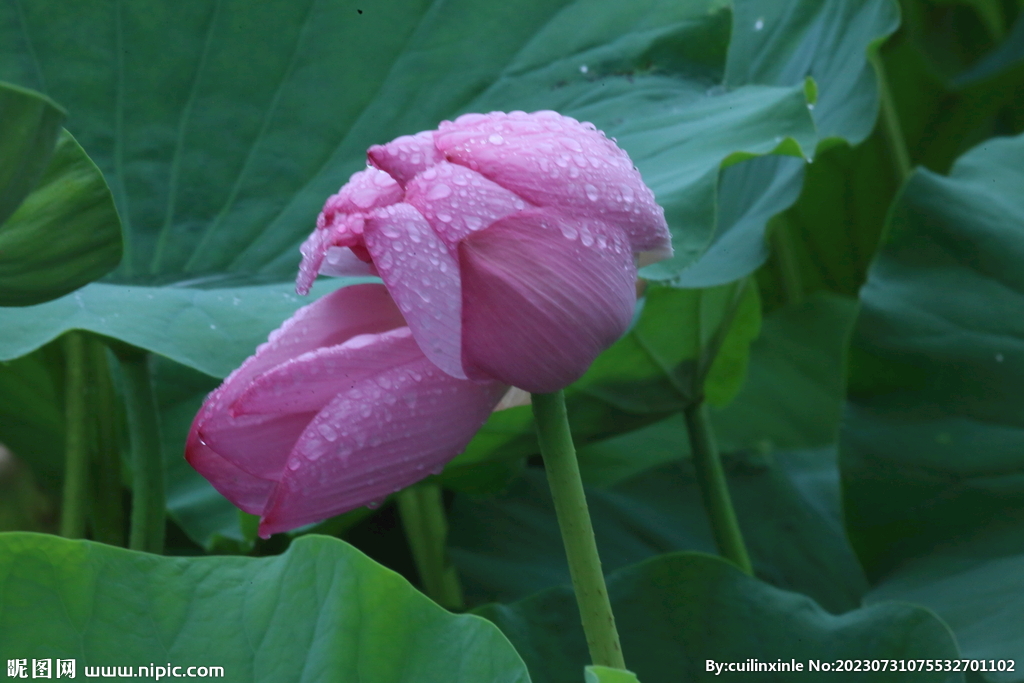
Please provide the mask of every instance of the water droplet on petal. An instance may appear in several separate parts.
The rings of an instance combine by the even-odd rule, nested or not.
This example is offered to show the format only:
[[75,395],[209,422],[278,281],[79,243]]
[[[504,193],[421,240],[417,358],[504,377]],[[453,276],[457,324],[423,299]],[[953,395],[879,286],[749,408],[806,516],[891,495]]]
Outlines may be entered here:
[[584,189],[586,193],[587,198],[591,201],[595,201],[599,198],[599,194],[598,189],[593,185],[588,183],[584,185]]
[[338,435],[333,427],[326,423],[321,423],[317,426],[317,430],[327,441],[332,442],[337,441]]
[[477,216],[467,215],[462,218],[467,228],[472,231],[477,231],[483,227],[483,219]]
[[438,213],[436,216],[438,220],[444,223],[450,223],[452,220],[452,215],[445,213]]
[[438,200],[443,199],[451,195],[452,191],[450,187],[447,184],[441,183],[432,187],[427,194],[427,198],[431,200]]
[[489,142],[496,145],[500,145],[504,143],[504,139],[501,135],[497,134],[491,134],[488,138]]
[[377,509],[382,505],[383,501],[380,500],[376,501],[371,501],[366,504],[366,508],[373,510]]

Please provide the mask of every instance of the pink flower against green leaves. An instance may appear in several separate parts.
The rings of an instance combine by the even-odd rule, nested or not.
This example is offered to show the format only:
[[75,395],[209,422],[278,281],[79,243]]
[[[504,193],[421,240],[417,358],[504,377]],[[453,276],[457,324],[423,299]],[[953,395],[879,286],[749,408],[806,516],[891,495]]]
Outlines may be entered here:
[[259,532],[263,538],[377,501],[439,470],[464,448],[508,388],[497,381],[462,381],[443,372],[425,357],[383,285],[358,285],[336,291],[303,308],[270,335],[269,340],[208,397],[194,421],[187,441],[186,459],[238,508],[261,517]]
[[318,274],[338,275],[379,274],[402,312],[416,342],[432,362],[453,378],[498,381],[533,392],[552,392],[580,378],[596,356],[626,331],[635,305],[636,256],[643,254],[648,262],[671,255],[671,242],[662,211],[625,152],[591,125],[552,112],[469,114],[430,130],[369,149],[370,168],[357,173],[327,203],[304,247],[297,290],[305,294]]

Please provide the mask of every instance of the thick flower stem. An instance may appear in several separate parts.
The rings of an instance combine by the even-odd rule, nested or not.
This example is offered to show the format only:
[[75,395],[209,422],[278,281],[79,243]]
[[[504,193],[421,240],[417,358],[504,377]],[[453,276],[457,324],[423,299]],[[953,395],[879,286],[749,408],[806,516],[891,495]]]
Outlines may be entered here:
[[121,476],[121,462],[118,446],[116,397],[111,376],[106,346],[99,337],[92,336],[87,340],[94,387],[94,412],[96,423],[95,459],[93,465],[93,491],[91,525],[93,539],[107,544],[124,546],[123,511]]
[[132,483],[132,504],[129,543],[131,549],[160,554],[163,550],[165,523],[165,499],[157,407],[152,387],[146,352],[120,344],[115,349],[122,367],[124,379],[124,388],[131,446],[133,478]]
[[426,594],[443,607],[453,610],[461,610],[465,607],[461,586],[456,569],[448,559],[446,549],[447,525],[441,487],[433,483],[422,483],[403,490],[397,494],[397,502],[404,529]]
[[886,138],[894,165],[901,183],[906,181],[910,177],[912,170],[912,165],[909,153],[903,133],[895,103],[887,78],[883,61],[879,49],[871,51],[869,59],[875,70],[880,93],[881,121],[884,134]]
[[65,465],[60,530],[61,535],[68,538],[81,538],[85,535],[87,516],[87,501],[89,466],[89,411],[87,397],[87,359],[85,339],[82,332],[70,331],[63,340],[66,371],[65,388]]
[[532,394],[532,405],[537,427],[539,443],[565,548],[572,581],[591,658],[593,664],[625,670],[625,664],[599,557],[567,418],[563,391],[549,394]]
[[751,563],[741,533],[728,489],[727,483],[705,404],[701,401],[690,405],[684,411],[694,464],[704,506],[709,516],[715,542],[720,554],[749,575],[753,573]]

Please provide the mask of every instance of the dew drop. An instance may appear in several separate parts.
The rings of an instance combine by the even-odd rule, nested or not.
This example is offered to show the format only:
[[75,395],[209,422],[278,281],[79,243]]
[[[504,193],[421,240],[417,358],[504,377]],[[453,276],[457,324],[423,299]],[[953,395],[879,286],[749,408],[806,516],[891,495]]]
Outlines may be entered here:
[[570,240],[574,240],[578,237],[578,233],[574,226],[567,223],[561,223],[559,226],[564,237]]
[[589,70],[588,66],[584,64],[579,67],[579,71],[583,74],[587,74]]
[[337,441],[338,435],[334,428],[326,423],[320,423],[317,427],[318,432],[329,442]]
[[430,469],[430,473],[433,475],[439,475],[443,472],[444,468],[444,464],[440,464]]
[[366,508],[373,510],[377,509],[382,505],[383,501],[378,500],[376,501],[371,501],[366,504]]
[[288,470],[295,471],[301,467],[301,462],[297,459],[291,459],[288,464]]
[[755,21],[754,26],[754,30],[757,31],[761,31],[764,27],[764,20],[763,18],[759,18]]
[[623,201],[628,204],[633,202],[635,197],[633,189],[628,185],[624,184],[620,186]]
[[996,352],[995,357],[996,362],[1001,363],[1004,361],[1004,357],[1002,353],[997,353]]
[[599,198],[599,194],[598,189],[593,185],[588,183],[584,185],[584,189],[586,193],[587,198],[591,201],[595,201]]
[[437,176],[437,172],[436,168],[432,167],[426,170],[422,175],[422,178],[426,180],[434,180]]
[[427,198],[431,200],[438,200],[443,199],[451,195],[452,191],[449,185],[443,183],[439,183],[430,189],[427,194]]
[[477,231],[483,227],[483,219],[477,216],[467,215],[462,218],[467,228],[472,231]]
[[594,237],[590,230],[585,225],[581,225],[580,229],[580,233],[581,241],[584,246],[589,247],[593,245],[594,241]]

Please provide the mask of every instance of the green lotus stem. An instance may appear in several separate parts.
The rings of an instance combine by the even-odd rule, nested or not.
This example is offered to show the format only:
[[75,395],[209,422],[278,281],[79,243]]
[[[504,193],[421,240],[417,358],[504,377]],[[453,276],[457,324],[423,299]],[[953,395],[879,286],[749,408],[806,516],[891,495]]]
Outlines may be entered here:
[[397,494],[397,503],[406,535],[425,593],[441,606],[451,610],[461,610],[465,606],[462,590],[457,571],[447,556],[446,543],[448,529],[441,487],[433,483],[423,483],[403,490]]
[[165,496],[163,480],[163,465],[161,457],[158,413],[149,370],[147,352],[120,344],[114,347],[122,367],[132,458],[132,504],[129,541],[129,548],[154,553],[161,553],[163,549],[165,528]]
[[65,463],[60,530],[60,534],[67,538],[81,538],[85,536],[88,507],[87,501],[89,466],[89,413],[87,396],[88,384],[87,358],[84,335],[78,331],[70,331],[64,338],[63,343],[66,368],[65,391]]
[[695,469],[703,503],[709,517],[716,546],[721,555],[735,564],[748,575],[753,575],[752,567],[732,503],[713,431],[704,402],[700,401],[688,406],[684,412]]
[[112,545],[124,546],[124,516],[121,481],[121,462],[117,437],[116,399],[111,378],[106,346],[96,336],[87,339],[95,390],[94,403],[94,414],[97,425],[93,482],[92,521],[92,535],[95,540]]
[[626,668],[606,586],[566,414],[563,391],[547,394],[532,394],[532,404],[540,447],[568,562],[571,577],[591,658],[593,664],[619,669]]
[[804,297],[802,277],[798,260],[795,251],[789,223],[780,217],[772,221],[770,237],[771,244],[781,276],[781,282],[786,302],[795,305],[802,303]]
[[901,183],[906,181],[912,173],[912,166],[910,157],[891,90],[888,83],[883,62],[879,50],[875,48],[868,57],[874,68],[878,79],[883,132],[886,138],[897,174]]

